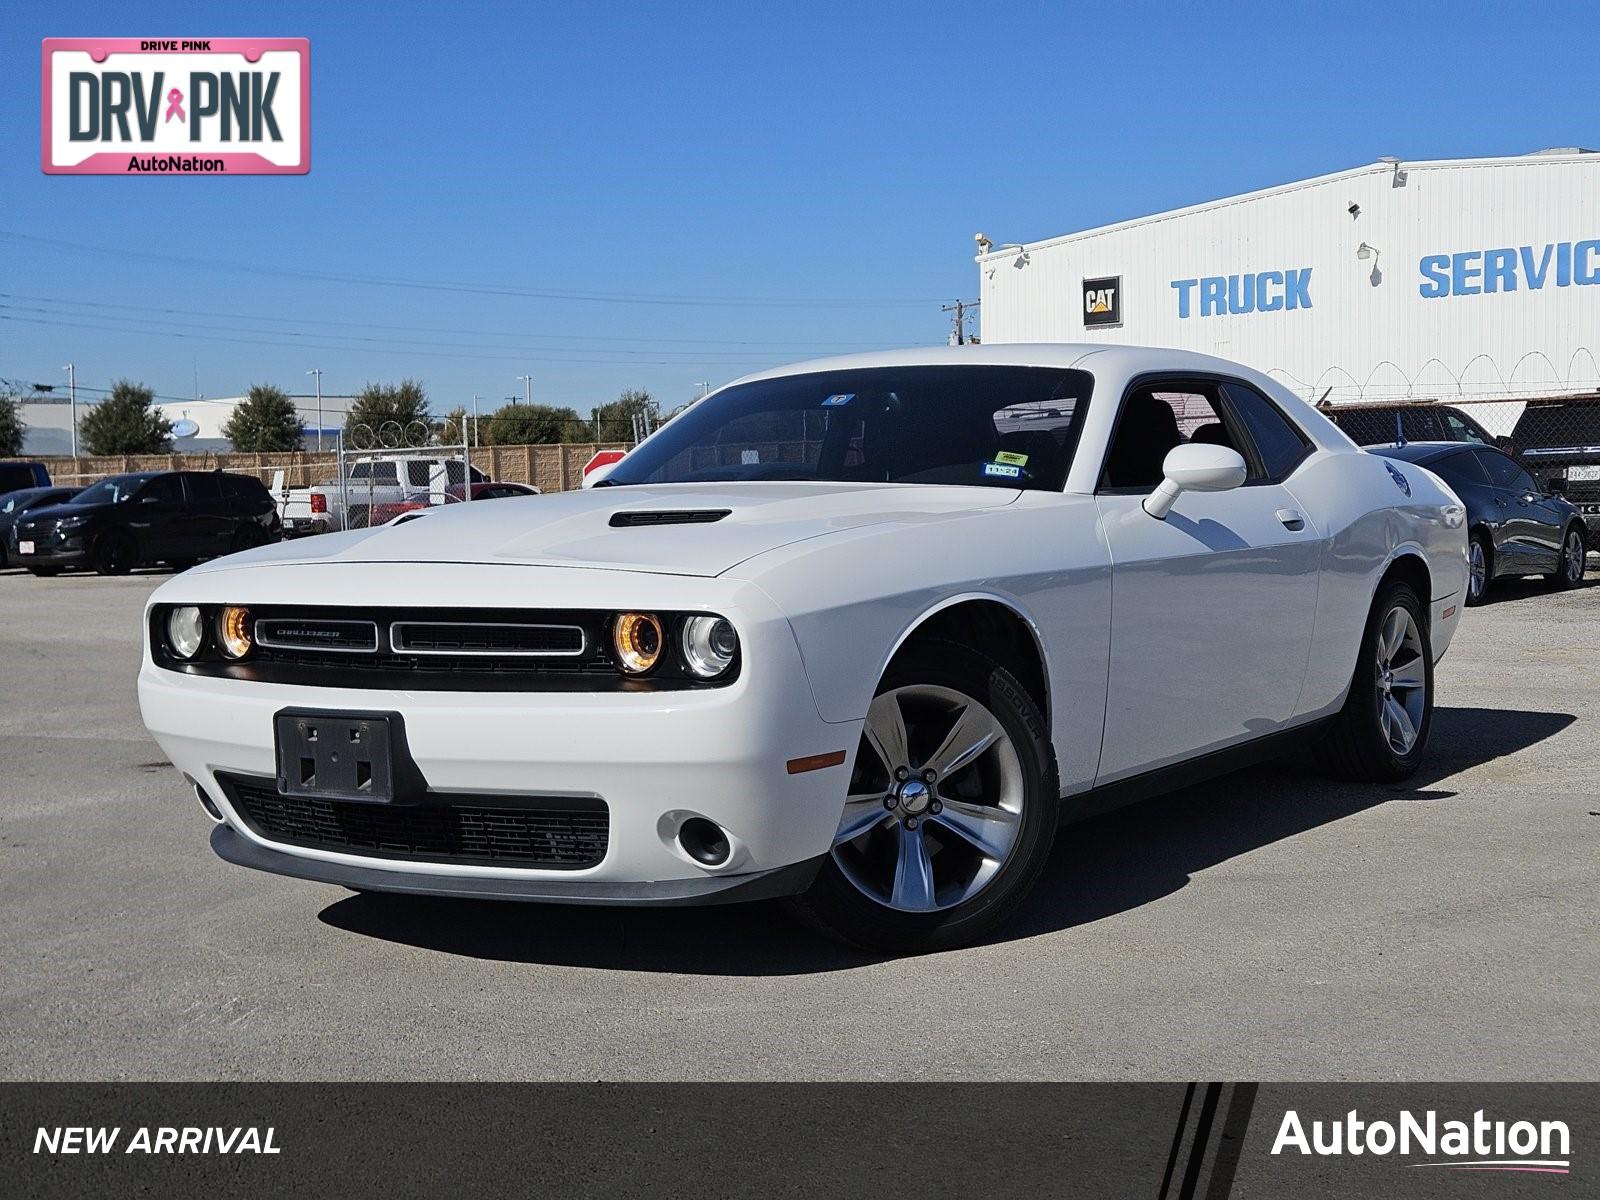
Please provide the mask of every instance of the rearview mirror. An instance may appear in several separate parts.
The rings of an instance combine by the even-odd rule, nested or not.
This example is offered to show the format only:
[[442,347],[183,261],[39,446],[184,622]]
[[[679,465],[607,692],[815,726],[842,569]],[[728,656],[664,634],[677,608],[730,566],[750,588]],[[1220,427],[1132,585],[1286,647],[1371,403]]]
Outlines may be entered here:
[[1167,454],[1163,462],[1164,479],[1143,502],[1144,510],[1153,517],[1164,520],[1183,491],[1216,492],[1237,488],[1244,482],[1247,472],[1245,461],[1238,452],[1228,447],[1201,443],[1186,443],[1176,447]]

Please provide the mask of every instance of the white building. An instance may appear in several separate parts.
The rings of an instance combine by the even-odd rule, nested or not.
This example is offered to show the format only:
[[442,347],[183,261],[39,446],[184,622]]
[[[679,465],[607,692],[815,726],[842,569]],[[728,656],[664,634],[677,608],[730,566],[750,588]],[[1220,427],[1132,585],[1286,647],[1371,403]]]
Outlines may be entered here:
[[[154,407],[175,424],[175,432],[181,435],[175,438],[174,447],[179,452],[212,450],[226,451],[232,448],[223,431],[236,408],[246,400],[246,395],[192,400],[159,402]],[[350,402],[350,397],[323,396],[319,421],[318,402],[316,396],[291,395],[291,399],[304,423],[303,447],[315,450],[318,446],[318,430],[321,428],[323,448],[333,449],[344,423],[345,412]]]
[[[181,453],[232,450],[222,430],[245,396],[159,402],[152,406],[175,425],[174,450]],[[20,411],[25,427],[23,455],[64,455],[72,453],[71,409],[67,398],[59,391],[48,399],[33,397],[24,400]],[[321,406],[322,448],[332,450],[336,445],[351,397],[324,395]],[[304,422],[303,448],[318,449],[319,410],[316,396],[290,396]],[[80,421],[93,404],[80,397],[77,408]]]
[[1321,177],[979,255],[982,341],[1097,341],[1182,347],[1238,360],[1281,379],[1304,397],[1336,403],[1401,399],[1510,398],[1600,389],[1600,154],[1574,149],[1507,158],[1418,162],[1387,160]]

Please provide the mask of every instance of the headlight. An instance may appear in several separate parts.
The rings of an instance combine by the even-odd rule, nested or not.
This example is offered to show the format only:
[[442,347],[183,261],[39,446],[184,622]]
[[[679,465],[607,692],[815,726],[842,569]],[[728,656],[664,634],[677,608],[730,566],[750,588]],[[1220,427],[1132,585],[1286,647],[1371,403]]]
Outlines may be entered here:
[[57,523],[57,528],[65,530],[80,528],[87,525],[93,519],[88,515],[79,515],[60,519]]
[[249,653],[253,645],[249,627],[249,609],[239,606],[229,606],[222,609],[217,618],[218,640],[226,656],[235,659],[241,659]]
[[738,637],[732,626],[725,618],[698,614],[685,621],[682,632],[682,649],[685,662],[695,675],[705,679],[714,678],[726,671],[731,664],[738,648]]
[[621,666],[628,674],[643,674],[655,667],[660,658],[664,642],[661,621],[654,614],[633,613],[618,614],[613,627],[613,638],[616,655]]
[[203,623],[200,609],[192,606],[181,606],[173,609],[168,616],[166,626],[168,645],[179,658],[191,659],[199,652],[203,639]]

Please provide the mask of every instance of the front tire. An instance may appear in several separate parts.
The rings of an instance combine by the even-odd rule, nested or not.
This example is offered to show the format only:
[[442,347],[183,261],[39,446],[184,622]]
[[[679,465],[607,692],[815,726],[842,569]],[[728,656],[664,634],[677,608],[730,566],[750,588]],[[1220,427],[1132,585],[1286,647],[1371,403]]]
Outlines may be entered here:
[[880,682],[857,753],[834,845],[812,888],[788,903],[805,922],[838,939],[881,952],[914,953],[951,948],[977,940],[1012,914],[1035,885],[1049,855],[1058,821],[1058,776],[1045,724],[1036,704],[1013,675],[995,661],[955,643],[929,641],[901,652]]
[[1394,782],[1410,776],[1419,766],[1430,734],[1433,711],[1433,662],[1427,608],[1410,584],[1390,579],[1379,588],[1364,631],[1358,661],[1345,703],[1329,732],[1317,748],[1318,758],[1329,773],[1343,779],[1371,782]]
[[1550,587],[1560,590],[1570,589],[1581,584],[1586,570],[1587,546],[1583,527],[1577,523],[1572,523],[1564,534],[1560,561],[1556,570],[1544,578]]
[[137,548],[131,536],[124,531],[112,530],[102,536],[96,546],[94,556],[94,567],[97,573],[103,576],[126,575],[136,566]]

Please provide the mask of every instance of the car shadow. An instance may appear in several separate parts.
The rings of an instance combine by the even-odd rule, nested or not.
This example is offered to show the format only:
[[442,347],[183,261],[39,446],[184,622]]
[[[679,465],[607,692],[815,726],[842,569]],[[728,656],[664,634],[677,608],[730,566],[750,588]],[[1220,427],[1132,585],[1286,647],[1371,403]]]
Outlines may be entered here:
[[1551,586],[1542,577],[1505,577],[1494,581],[1487,591],[1481,606],[1491,606],[1496,604],[1553,597],[1580,591],[1600,586],[1600,575],[1589,574],[1579,583],[1570,589],[1558,589]]
[[[1438,708],[1426,762],[1418,774],[1398,785],[1345,784],[1317,777],[1304,756],[1263,765],[1066,827],[1036,890],[1016,917],[986,940],[997,943],[1062,931],[1142,906],[1182,889],[1196,873],[1237,856],[1387,803],[1451,800],[1457,793],[1432,786],[1472,767],[1526,749],[1572,725],[1572,714],[1477,708]],[[684,974],[770,976],[836,971],[880,962],[886,957],[839,945],[801,928],[773,903],[664,909],[555,906],[364,893],[340,899],[318,913],[322,923],[345,932],[445,953],[496,961]]]

